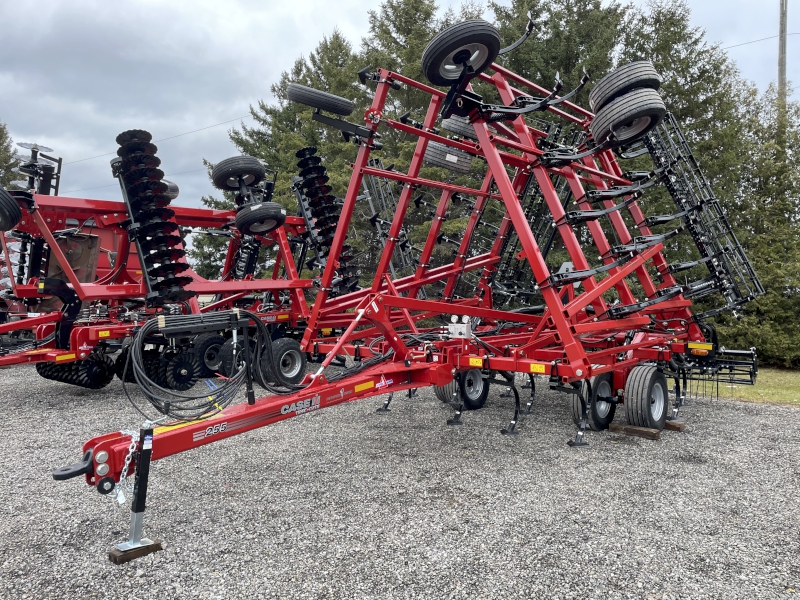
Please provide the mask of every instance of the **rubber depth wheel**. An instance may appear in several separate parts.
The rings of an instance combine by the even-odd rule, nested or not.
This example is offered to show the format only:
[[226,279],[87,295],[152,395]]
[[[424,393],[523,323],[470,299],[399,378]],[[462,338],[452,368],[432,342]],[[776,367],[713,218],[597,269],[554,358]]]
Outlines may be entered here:
[[243,179],[246,186],[251,186],[256,185],[264,179],[266,172],[264,165],[256,158],[249,156],[238,156],[223,160],[216,164],[212,171],[211,178],[215,187],[222,190],[239,190],[239,178]]
[[441,121],[441,127],[446,130],[463,138],[475,141],[478,139],[473,126],[466,117],[461,117],[455,115]]
[[422,54],[422,70],[428,80],[434,85],[449,86],[456,82],[460,76],[465,61],[477,75],[488,68],[499,54],[501,42],[499,33],[495,27],[486,21],[478,19],[461,22],[442,31],[429,42]]
[[618,68],[601,79],[594,87],[589,94],[589,104],[592,111],[596,112],[600,110],[613,100],[635,89],[644,88],[658,90],[661,83],[661,78],[650,61],[637,61]]
[[202,367],[200,362],[193,353],[185,352],[181,352],[170,358],[166,366],[166,377],[167,387],[173,390],[180,391],[185,391],[193,387],[198,381]]
[[[595,431],[607,430],[614,418],[617,405],[597,398],[613,397],[612,373],[605,373],[594,377],[590,380],[592,396],[589,401],[588,412],[588,426]],[[573,421],[579,426],[582,416],[582,401],[578,395],[574,393],[572,408]]]
[[662,99],[656,90],[644,88],[634,90],[612,101],[597,113],[589,126],[589,130],[597,143],[604,143],[611,148],[629,144],[643,137],[660,123],[666,113],[666,108]]
[[125,373],[125,368],[129,353],[129,346],[121,350],[115,361],[115,373],[120,380],[123,380],[123,375],[126,375],[124,381],[132,383],[136,383],[134,372],[133,364],[128,365],[127,373]]
[[343,116],[349,115],[353,112],[355,105],[352,101],[320,90],[294,83],[290,83],[287,87],[287,96],[289,100],[315,108]]
[[437,398],[444,403],[449,403],[453,398],[454,393],[458,391],[458,382],[456,377],[451,382],[443,386],[434,386],[434,392]]
[[433,166],[444,168],[460,174],[465,174],[469,172],[471,167],[473,158],[470,154],[443,144],[436,142],[429,142],[423,159],[424,163]]
[[[221,347],[219,356],[221,363],[221,373],[226,377],[230,377],[241,369],[244,361],[244,348],[240,338],[237,342],[236,347],[236,361],[234,369],[233,339],[229,338]],[[255,354],[256,348],[254,340],[249,337],[251,360]]]
[[175,200],[179,195],[179,186],[175,183],[162,178],[162,182],[168,185],[168,189],[163,194],[171,200]]
[[237,229],[244,235],[264,235],[278,228],[285,222],[286,216],[286,211],[280,204],[273,202],[265,202],[261,203],[248,205],[240,208],[235,217],[235,224]]
[[484,380],[480,369],[472,369],[462,373],[459,377],[459,383],[461,394],[461,400],[466,410],[477,410],[484,406],[488,396],[489,384]]
[[200,377],[213,377],[221,368],[220,350],[226,339],[220,335],[212,333],[197,335],[193,343],[193,355],[198,359],[200,366]]
[[296,340],[289,338],[280,338],[272,342],[273,364],[273,368],[280,383],[296,385],[302,380],[306,373],[306,366],[307,362],[306,355],[301,350],[300,345]]
[[628,376],[625,387],[625,405],[627,421],[631,425],[661,430],[664,426],[669,408],[669,400],[666,376],[654,366],[640,365],[632,369]]
[[22,212],[16,200],[2,187],[0,187],[0,231],[5,232],[11,230],[18,225],[22,218]]

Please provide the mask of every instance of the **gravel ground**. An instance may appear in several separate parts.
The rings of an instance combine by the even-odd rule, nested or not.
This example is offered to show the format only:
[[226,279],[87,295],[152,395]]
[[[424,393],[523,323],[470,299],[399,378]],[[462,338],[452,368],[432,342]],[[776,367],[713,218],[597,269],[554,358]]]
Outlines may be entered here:
[[129,512],[77,481],[53,482],[49,471],[78,459],[81,444],[94,435],[139,424],[116,382],[97,392],[43,380],[30,367],[0,371],[4,404],[0,452],[6,465],[0,476],[0,598],[360,598],[582,598],[784,598],[800,590],[800,511],[796,505],[800,482],[800,412],[793,409],[720,400],[698,400],[683,413],[689,423],[685,433],[665,432],[658,443],[605,433],[588,433],[589,449],[573,450],[564,444],[574,433],[565,396],[545,392],[538,394],[534,415],[525,419],[516,438],[498,434],[511,417],[510,401],[491,396],[486,409],[465,415],[463,428],[444,425],[449,410],[424,389],[414,399],[396,398],[389,414],[375,413],[383,398],[374,398],[314,413],[154,463],[145,522],[145,533],[163,540],[165,550],[119,567],[108,563],[106,552],[126,535]]

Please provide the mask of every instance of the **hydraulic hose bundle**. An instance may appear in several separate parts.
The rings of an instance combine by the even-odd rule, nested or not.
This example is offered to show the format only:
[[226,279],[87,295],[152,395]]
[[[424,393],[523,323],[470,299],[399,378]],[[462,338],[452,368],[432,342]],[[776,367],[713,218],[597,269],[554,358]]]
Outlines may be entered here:
[[[232,403],[244,384],[247,384],[248,400],[252,400],[252,380],[273,394],[283,395],[292,393],[304,387],[286,382],[282,378],[280,369],[273,364],[272,343],[270,332],[258,316],[248,311],[236,309],[200,315],[163,315],[144,324],[138,332],[129,347],[123,371],[123,389],[134,407],[146,417],[151,418],[135,404],[126,386],[126,382],[135,381],[150,404],[162,415],[181,421],[189,421],[216,414]],[[153,380],[152,370],[148,368],[148,344],[164,344],[165,340],[184,337],[202,332],[229,330],[235,331],[237,337],[247,337],[250,329],[255,329],[254,344],[242,343],[245,361],[234,361],[238,365],[227,379],[205,379],[202,386],[192,393],[181,393],[163,386]]]

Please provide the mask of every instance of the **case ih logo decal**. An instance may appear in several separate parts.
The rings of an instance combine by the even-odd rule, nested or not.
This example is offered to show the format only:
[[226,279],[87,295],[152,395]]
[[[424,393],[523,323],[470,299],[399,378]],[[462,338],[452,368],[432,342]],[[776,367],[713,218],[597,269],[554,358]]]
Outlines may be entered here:
[[299,415],[318,409],[320,406],[320,396],[318,394],[311,398],[282,406],[281,410],[281,414],[287,414],[293,412],[297,415]]

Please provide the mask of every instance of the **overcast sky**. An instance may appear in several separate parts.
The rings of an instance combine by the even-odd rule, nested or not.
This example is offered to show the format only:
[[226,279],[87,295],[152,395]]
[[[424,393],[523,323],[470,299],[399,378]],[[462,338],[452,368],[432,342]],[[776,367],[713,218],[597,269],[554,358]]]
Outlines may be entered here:
[[[199,197],[213,192],[202,166],[203,157],[215,162],[237,153],[226,133],[241,120],[249,125],[248,106],[263,98],[271,103],[270,86],[301,55],[306,55],[336,27],[357,47],[367,28],[367,10],[378,7],[377,1],[351,0],[294,0],[286,3],[273,0],[186,0],[182,1],[132,0],[111,3],[106,0],[40,0],[34,4],[20,0],[0,1],[0,23],[4,24],[0,54],[0,120],[6,123],[15,142],[36,142],[51,147],[65,162],[60,195],[116,200],[121,197],[108,168],[111,156],[81,160],[116,151],[115,136],[123,130],[140,127],[151,132],[156,140],[178,136],[158,143],[163,170],[181,187],[180,205],[199,205]],[[778,34],[778,0],[689,0],[695,25],[705,28],[708,39],[725,47]],[[728,50],[743,74],[762,90],[777,77],[777,38]],[[788,78],[800,83],[800,67],[797,60],[800,35],[788,37]],[[800,2],[789,2],[789,32],[800,32]],[[179,135],[225,121],[229,123],[185,135]],[[443,6],[461,3],[439,0]]]

